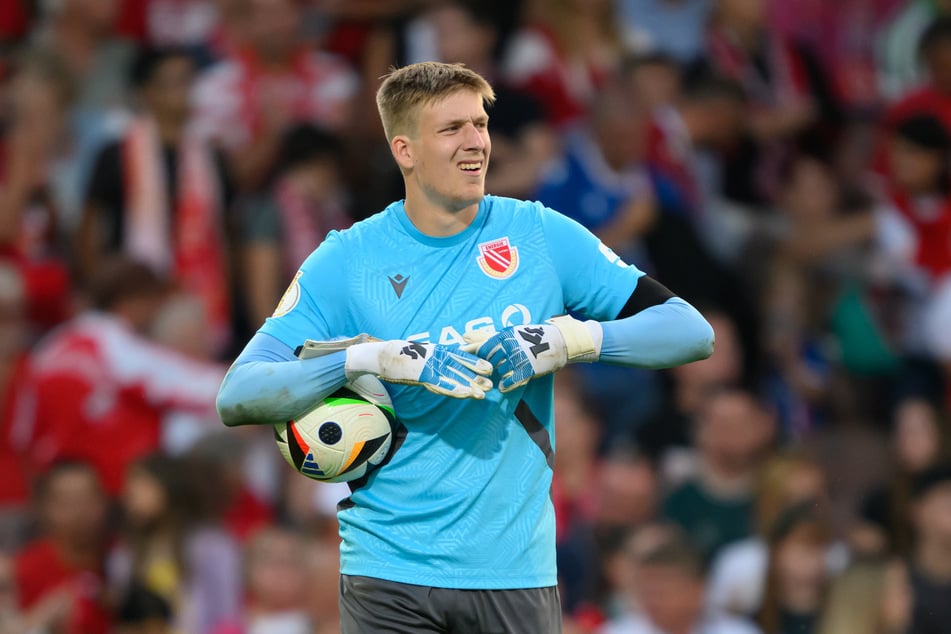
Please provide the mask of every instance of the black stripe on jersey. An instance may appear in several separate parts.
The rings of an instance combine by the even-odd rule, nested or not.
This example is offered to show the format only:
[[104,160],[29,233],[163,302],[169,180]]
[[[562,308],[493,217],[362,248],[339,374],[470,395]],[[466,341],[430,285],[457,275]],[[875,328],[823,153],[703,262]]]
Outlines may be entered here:
[[516,418],[527,432],[530,438],[539,448],[543,454],[549,467],[553,469],[554,463],[554,454],[549,433],[542,424],[532,412],[524,400],[520,400],[516,408],[515,413]]
[[[348,482],[351,493],[365,485],[373,472],[389,463],[395,453],[403,444],[405,440],[407,432],[406,427],[402,425],[398,425],[393,435],[393,439],[389,450],[386,456],[380,464],[363,476],[357,479]],[[355,505],[349,496],[340,501],[337,506],[338,511],[351,508]]]
[[637,286],[615,319],[621,319],[635,315],[645,309],[653,306],[662,304],[676,295],[666,287],[647,275],[643,275],[638,281]]

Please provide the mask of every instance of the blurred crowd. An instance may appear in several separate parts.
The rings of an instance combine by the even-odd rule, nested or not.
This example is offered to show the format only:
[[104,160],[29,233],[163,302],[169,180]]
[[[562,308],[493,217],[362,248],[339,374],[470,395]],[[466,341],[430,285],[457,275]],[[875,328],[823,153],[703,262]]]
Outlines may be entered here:
[[214,397],[228,363],[275,306],[302,261],[327,233],[377,212],[403,192],[376,114],[373,94],[389,67],[427,59],[464,63],[493,81],[499,99],[490,111],[493,148],[488,193],[539,200],[591,228],[607,245],[700,308],[715,328],[718,348],[709,360],[659,373],[591,365],[559,374],[556,398],[557,455],[553,488],[565,629],[568,634],[948,634],[951,613],[951,0],[4,0],[0,13],[0,633],[287,634],[338,632],[336,504],[349,490],[294,475],[278,456],[270,428],[223,429],[214,412]]

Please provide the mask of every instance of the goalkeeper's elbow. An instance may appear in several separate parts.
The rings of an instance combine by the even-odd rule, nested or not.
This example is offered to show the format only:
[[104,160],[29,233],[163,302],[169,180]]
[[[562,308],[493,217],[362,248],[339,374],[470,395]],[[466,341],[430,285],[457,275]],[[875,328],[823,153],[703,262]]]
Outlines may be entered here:
[[243,409],[240,398],[233,386],[228,380],[229,376],[226,376],[220,388],[216,398],[216,407],[218,415],[223,424],[229,427],[243,424],[246,417],[243,414]]
[[687,345],[688,353],[691,357],[684,362],[690,362],[697,361],[709,358],[713,354],[715,346],[715,333],[710,323],[704,318],[698,312],[692,328],[688,329],[688,338],[692,345]]

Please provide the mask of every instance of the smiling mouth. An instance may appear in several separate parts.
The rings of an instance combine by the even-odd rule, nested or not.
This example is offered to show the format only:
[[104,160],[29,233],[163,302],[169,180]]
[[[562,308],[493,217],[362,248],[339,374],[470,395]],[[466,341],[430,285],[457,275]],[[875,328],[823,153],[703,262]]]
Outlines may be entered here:
[[466,161],[458,164],[460,170],[467,174],[472,175],[478,175],[481,173],[483,166],[483,161]]

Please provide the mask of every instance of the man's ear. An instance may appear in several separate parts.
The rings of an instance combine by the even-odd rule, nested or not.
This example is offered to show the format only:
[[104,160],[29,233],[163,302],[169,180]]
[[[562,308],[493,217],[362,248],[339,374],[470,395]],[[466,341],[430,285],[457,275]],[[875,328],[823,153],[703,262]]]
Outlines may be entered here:
[[410,170],[414,164],[412,142],[406,135],[396,135],[390,142],[391,151],[398,165],[404,170]]

